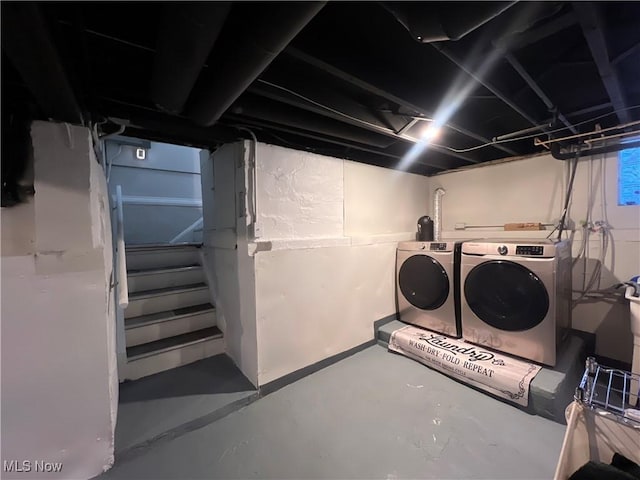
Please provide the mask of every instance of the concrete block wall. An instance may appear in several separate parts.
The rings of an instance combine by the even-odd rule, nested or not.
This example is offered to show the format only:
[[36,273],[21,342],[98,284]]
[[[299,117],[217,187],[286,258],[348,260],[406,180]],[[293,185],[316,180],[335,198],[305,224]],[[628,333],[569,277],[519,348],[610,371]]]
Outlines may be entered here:
[[[214,162],[227,155],[226,165],[235,163],[246,183],[236,183],[236,192],[227,192],[225,201],[216,201],[218,219],[224,211],[239,218],[249,250],[245,274],[250,286],[236,290],[236,303],[255,305],[255,318],[243,316],[242,325],[255,325],[255,366],[252,359],[252,378],[262,385],[371,339],[371,322],[395,312],[394,270],[396,242],[414,238],[416,219],[432,212],[431,195],[437,187],[447,190],[443,198],[443,238],[464,239],[488,237],[509,238],[547,237],[550,231],[504,232],[502,225],[511,222],[531,222],[554,223],[560,217],[568,175],[567,164],[543,155],[452,172],[427,178],[367,165],[259,143],[257,167],[257,210],[258,238],[252,238],[252,209],[251,148],[248,142],[214,154]],[[640,271],[640,216],[637,206],[618,207],[616,203],[616,154],[579,162],[570,214],[577,226],[586,216],[588,186],[591,179],[592,220],[607,219],[612,229],[600,287],[627,280]],[[597,353],[621,361],[631,361],[631,342],[628,305],[622,302],[583,302],[574,309],[574,328],[597,334]],[[223,243],[225,238],[246,257],[231,227],[226,230],[210,228],[210,238]],[[592,270],[600,248],[597,235],[590,236],[587,274]],[[583,267],[575,265],[573,285],[580,289]],[[574,256],[578,253],[581,231],[574,233]],[[471,226],[461,231],[454,227],[461,222]],[[229,314],[227,325],[239,322]],[[215,180],[227,184],[222,173]],[[224,295],[219,299],[224,310]]]
[[[395,313],[394,280],[396,242],[414,238],[416,219],[429,212],[429,185],[425,177],[260,143],[257,152],[257,209],[258,239],[253,236],[252,159],[250,143],[239,143],[216,151],[213,156],[214,176],[203,175],[203,192],[215,178],[215,199],[205,199],[205,251],[210,251],[208,264],[220,287],[217,304],[225,320],[228,349],[237,364],[250,349],[254,360],[246,375],[260,385],[373,339],[373,321]],[[236,215],[238,236],[230,231],[230,212]],[[245,350],[234,348],[246,336],[256,339],[244,344]],[[238,290],[222,292],[241,277]],[[227,250],[237,245],[236,261]],[[223,275],[222,257],[229,259]],[[235,177],[236,192],[228,189]]]
[[[31,127],[34,155],[35,195],[29,202],[2,211],[2,332],[2,461],[6,461],[30,462],[31,470],[23,473],[3,471],[2,478],[92,478],[113,464],[114,434],[117,412],[118,384],[115,348],[115,307],[110,286],[112,267],[112,249],[108,194],[104,174],[93,153],[90,132],[87,128],[36,121]],[[52,473],[36,471],[36,462],[61,463],[60,471]]]

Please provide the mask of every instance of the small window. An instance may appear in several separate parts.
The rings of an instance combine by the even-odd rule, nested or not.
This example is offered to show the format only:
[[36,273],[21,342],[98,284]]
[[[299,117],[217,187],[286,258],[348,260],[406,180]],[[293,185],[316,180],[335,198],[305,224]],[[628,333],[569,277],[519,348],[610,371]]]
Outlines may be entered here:
[[618,205],[624,206],[635,205],[640,205],[640,147],[624,149],[620,151],[618,157]]

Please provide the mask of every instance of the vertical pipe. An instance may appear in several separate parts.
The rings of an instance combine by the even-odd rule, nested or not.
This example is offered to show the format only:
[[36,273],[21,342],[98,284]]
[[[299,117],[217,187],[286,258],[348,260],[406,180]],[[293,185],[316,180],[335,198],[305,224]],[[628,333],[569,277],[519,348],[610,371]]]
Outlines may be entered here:
[[116,185],[117,236],[117,254],[118,276],[118,303],[121,309],[125,309],[128,305],[129,301],[128,296],[128,286],[124,237],[123,214],[122,189],[120,185]]
[[438,188],[434,193],[434,241],[439,242],[441,239],[441,197],[447,192],[442,188]]

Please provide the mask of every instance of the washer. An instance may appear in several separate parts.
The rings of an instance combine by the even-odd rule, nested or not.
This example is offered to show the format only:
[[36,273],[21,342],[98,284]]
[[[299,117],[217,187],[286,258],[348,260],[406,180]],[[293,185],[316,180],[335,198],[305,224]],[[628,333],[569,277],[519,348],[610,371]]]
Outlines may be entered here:
[[426,242],[409,241],[399,243],[396,258],[396,296],[398,317],[401,321],[425,328],[454,337],[461,337],[459,306],[459,259],[462,242],[458,241]]
[[467,341],[554,367],[556,361],[556,351],[571,325],[571,249],[568,241],[540,240],[512,240],[496,239],[466,242],[462,245],[461,264],[461,314],[463,338]]

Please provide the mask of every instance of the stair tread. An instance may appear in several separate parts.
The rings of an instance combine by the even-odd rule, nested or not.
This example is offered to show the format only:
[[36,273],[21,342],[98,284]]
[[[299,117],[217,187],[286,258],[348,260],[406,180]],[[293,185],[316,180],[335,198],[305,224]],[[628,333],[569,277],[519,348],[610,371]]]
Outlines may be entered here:
[[166,311],[138,316],[125,319],[125,329],[166,321],[183,316],[184,316],[211,311],[215,311],[215,307],[210,303],[202,304]]
[[174,349],[184,345],[195,343],[201,341],[222,337],[222,331],[216,326],[215,326],[187,333],[164,339],[151,342],[127,348],[126,353],[129,361],[134,360],[137,358]]
[[130,276],[148,275],[164,273],[178,273],[178,272],[194,270],[198,269],[202,269],[202,266],[197,264],[188,265],[171,267],[160,267],[145,269],[133,269],[127,271],[127,275]]
[[133,252],[159,250],[184,249],[186,248],[191,249],[196,249],[201,247],[203,243],[177,243],[175,244],[145,244],[129,245],[125,245],[125,252]]
[[200,289],[207,288],[206,284],[202,282],[199,283],[177,286],[163,288],[159,289],[147,290],[131,293],[129,295],[129,301],[148,297],[153,296],[158,296],[170,293],[177,293],[185,291],[196,290]]

